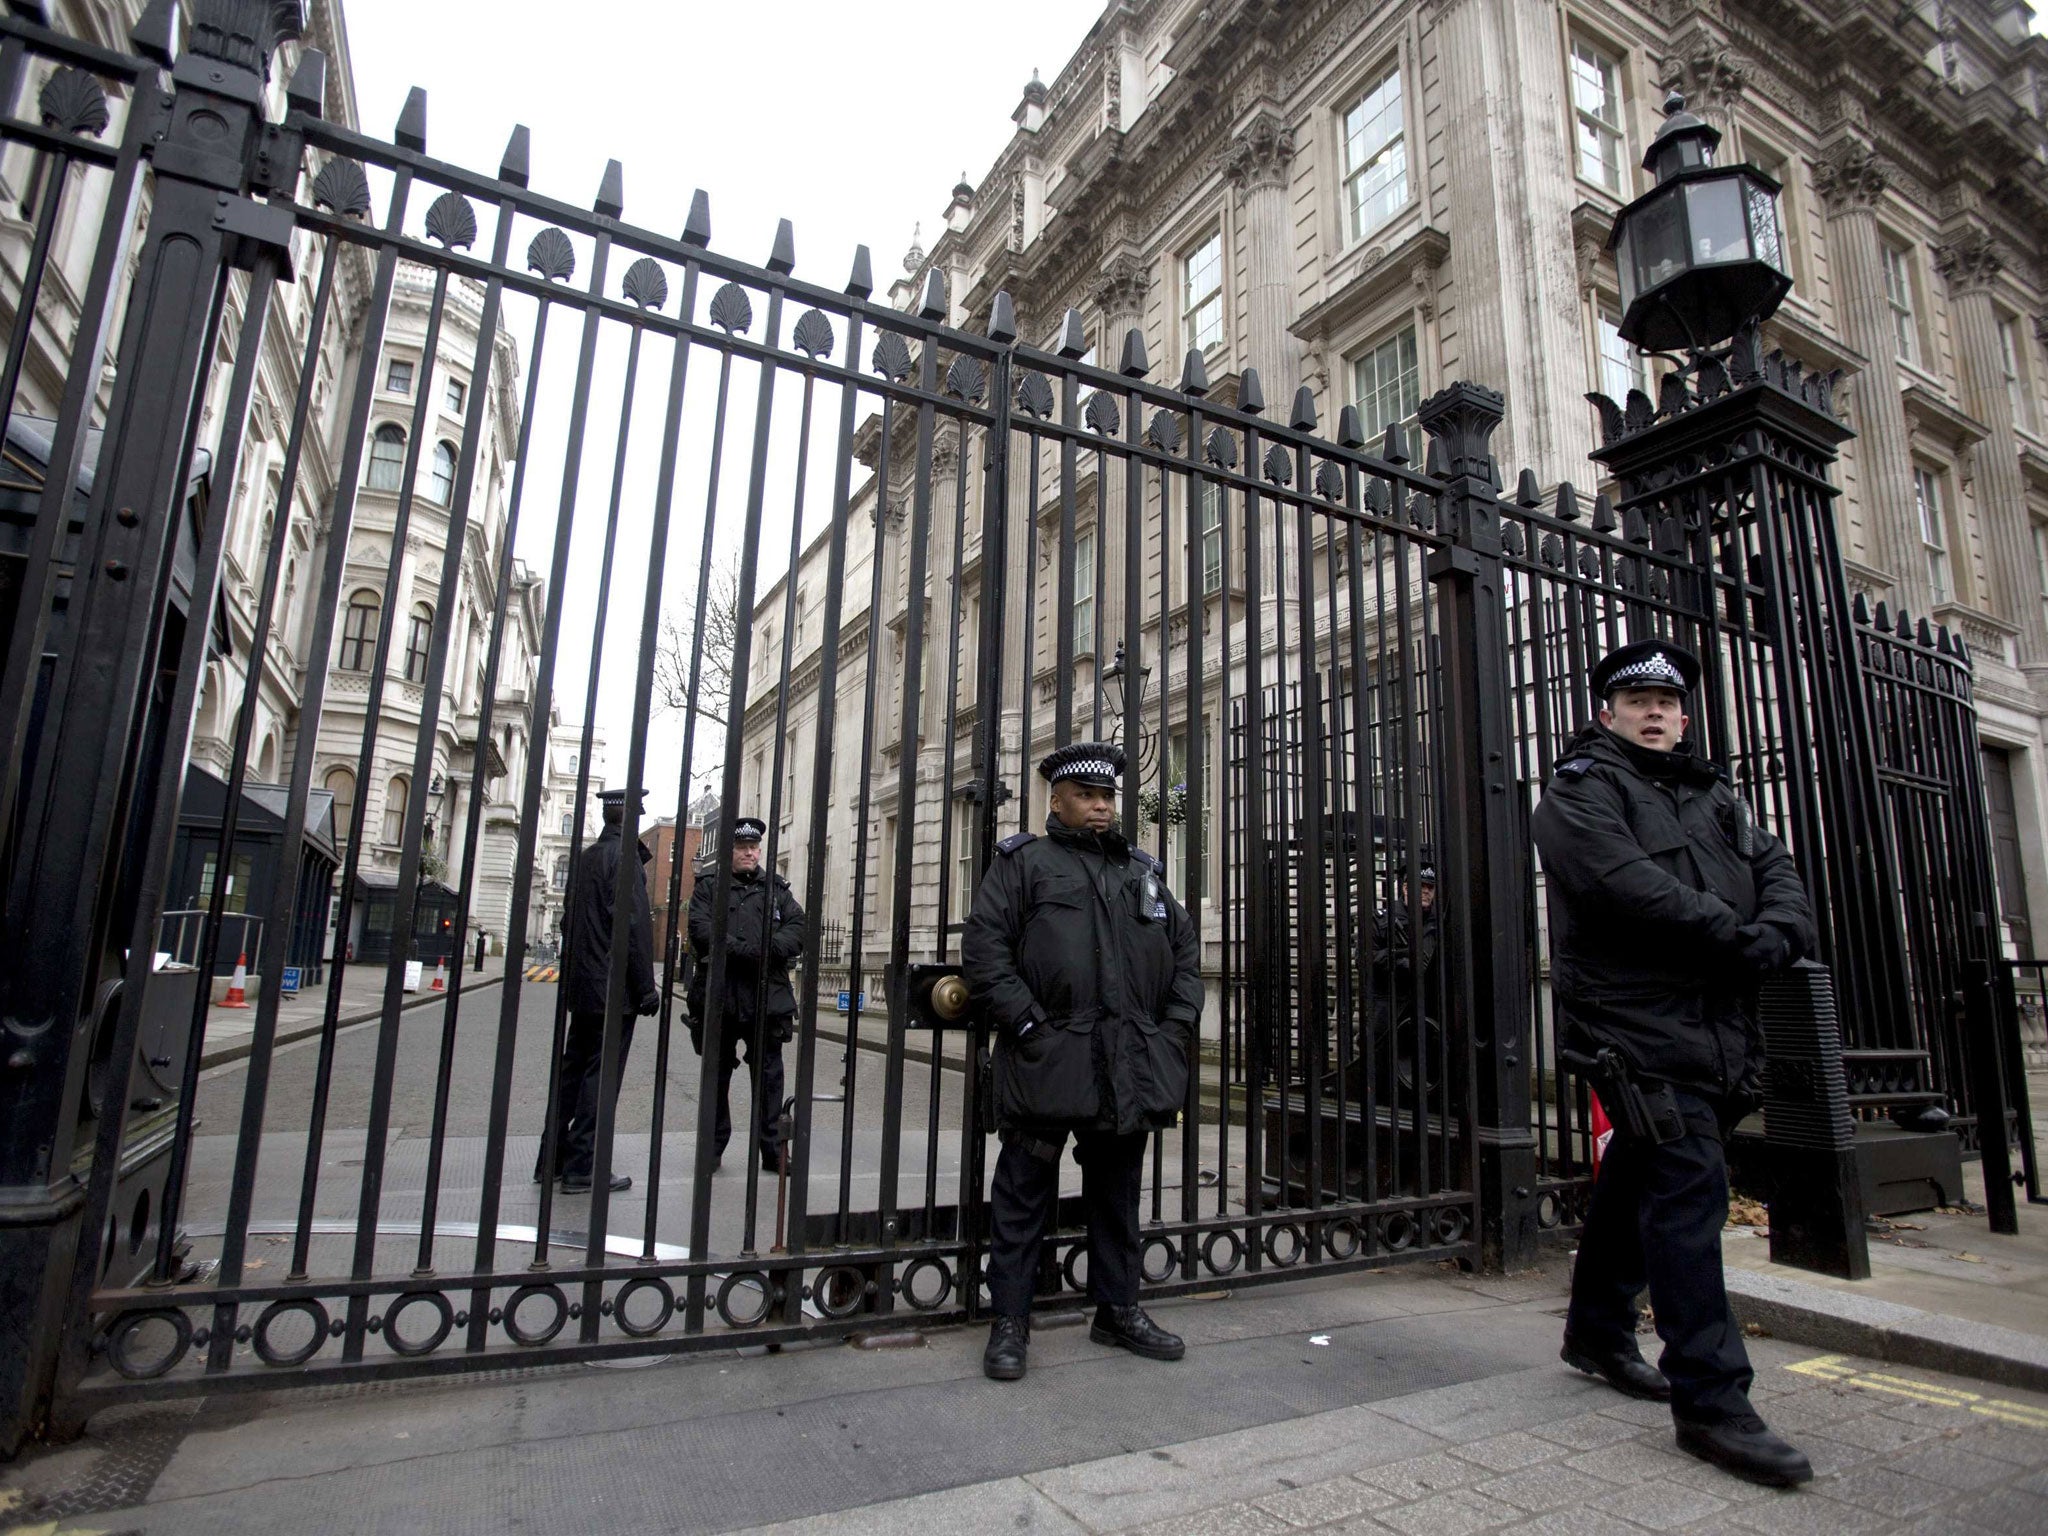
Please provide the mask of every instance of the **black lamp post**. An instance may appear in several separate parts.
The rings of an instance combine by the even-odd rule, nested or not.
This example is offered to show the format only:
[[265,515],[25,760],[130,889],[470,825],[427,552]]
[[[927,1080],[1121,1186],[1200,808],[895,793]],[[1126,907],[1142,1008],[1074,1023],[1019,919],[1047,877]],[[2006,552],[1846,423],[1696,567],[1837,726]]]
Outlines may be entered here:
[[1683,349],[1695,358],[1747,325],[1770,317],[1791,288],[1777,206],[1780,183],[1752,166],[1717,167],[1712,160],[1721,132],[1685,109],[1684,96],[1674,92],[1666,101],[1667,116],[1641,163],[1657,176],[1657,186],[1618,213],[1608,245],[1616,257],[1624,313],[1618,330],[1624,339],[1648,353]]
[[1127,666],[1125,645],[1121,638],[1117,643],[1111,664],[1103,673],[1103,685],[1115,722],[1112,739],[1122,741],[1122,725],[1126,712],[1126,686],[1134,690],[1129,704],[1138,720],[1139,769],[1141,774],[1148,768],[1152,734],[1146,727],[1144,710],[1151,668],[1140,660],[1133,669]]

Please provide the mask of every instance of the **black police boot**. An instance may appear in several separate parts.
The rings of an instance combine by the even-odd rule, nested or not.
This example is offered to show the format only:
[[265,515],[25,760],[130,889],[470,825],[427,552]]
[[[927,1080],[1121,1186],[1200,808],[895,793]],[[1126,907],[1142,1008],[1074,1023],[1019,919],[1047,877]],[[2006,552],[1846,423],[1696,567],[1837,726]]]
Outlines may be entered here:
[[984,1374],[991,1380],[1010,1381],[1022,1379],[1026,1373],[1029,1332],[1029,1316],[997,1315],[993,1321],[983,1360]]
[[1601,1352],[1579,1347],[1567,1333],[1560,1354],[1561,1361],[1580,1371],[1600,1377],[1617,1390],[1628,1396],[1658,1402],[1669,1402],[1672,1394],[1669,1382],[1658,1370],[1651,1366],[1634,1350]]
[[1770,1486],[1788,1487],[1810,1481],[1814,1473],[1806,1455],[1769,1430],[1759,1416],[1751,1414],[1716,1422],[1675,1421],[1677,1447],[1749,1481]]
[[763,1171],[772,1174],[781,1174],[782,1168],[779,1152],[773,1150],[763,1149],[760,1153],[760,1164]]
[[1091,1324],[1090,1337],[1093,1342],[1124,1348],[1145,1358],[1167,1361],[1181,1360],[1185,1352],[1184,1340],[1160,1328],[1136,1305],[1120,1308],[1100,1305]]
[[[566,1193],[586,1193],[592,1188],[592,1176],[588,1173],[578,1174],[563,1174],[561,1181],[561,1189]],[[629,1175],[615,1174],[609,1178],[609,1187],[612,1192],[620,1192],[630,1188],[632,1181]]]

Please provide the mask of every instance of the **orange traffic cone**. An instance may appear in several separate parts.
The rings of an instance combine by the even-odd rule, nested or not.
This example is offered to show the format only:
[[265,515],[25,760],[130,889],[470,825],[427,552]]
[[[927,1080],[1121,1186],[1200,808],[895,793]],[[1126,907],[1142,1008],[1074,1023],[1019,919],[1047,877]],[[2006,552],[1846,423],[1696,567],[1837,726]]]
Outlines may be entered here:
[[245,1009],[249,1006],[246,1000],[245,992],[247,979],[246,962],[246,952],[240,952],[226,994],[220,1006],[227,1008]]
[[437,968],[430,987],[431,992],[446,992],[446,960],[444,956],[437,963]]

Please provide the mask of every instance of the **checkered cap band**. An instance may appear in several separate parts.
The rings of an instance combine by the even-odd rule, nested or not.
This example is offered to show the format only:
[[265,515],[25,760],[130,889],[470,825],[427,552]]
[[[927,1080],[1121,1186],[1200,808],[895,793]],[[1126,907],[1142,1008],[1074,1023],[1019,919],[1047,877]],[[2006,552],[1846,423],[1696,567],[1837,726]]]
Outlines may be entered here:
[[1097,758],[1085,758],[1067,762],[1056,768],[1051,776],[1053,782],[1068,778],[1088,778],[1114,780],[1118,775],[1118,766],[1107,759]]
[[1626,688],[1655,687],[1669,687],[1682,693],[1687,690],[1683,675],[1673,660],[1662,652],[1656,653],[1616,670],[1607,681],[1607,690],[1611,692]]

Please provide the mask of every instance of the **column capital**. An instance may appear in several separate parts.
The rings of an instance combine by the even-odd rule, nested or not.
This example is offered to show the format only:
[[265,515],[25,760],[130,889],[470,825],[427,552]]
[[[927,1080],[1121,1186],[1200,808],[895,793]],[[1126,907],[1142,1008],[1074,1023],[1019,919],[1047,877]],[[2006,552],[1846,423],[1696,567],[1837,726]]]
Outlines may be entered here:
[[1843,139],[1832,146],[1813,166],[1815,184],[1826,205],[1830,218],[1870,207],[1890,185],[1891,176],[1889,166],[1869,147],[1853,139]]
[[1276,187],[1285,185],[1288,167],[1296,148],[1293,130],[1273,110],[1261,108],[1231,140],[1226,159],[1226,175],[1242,194],[1264,187]]
[[1725,122],[1730,111],[1747,89],[1751,65],[1746,57],[1723,41],[1703,31],[1697,31],[1682,41],[1676,51],[1662,60],[1658,81],[1660,88],[1682,90],[1693,109]]
[[1956,296],[1988,290],[2005,267],[1996,243],[1988,231],[1976,226],[1967,226],[1935,248],[1936,266],[1951,294]]
[[1134,253],[1122,250],[1105,261],[1092,286],[1091,294],[1104,316],[1134,316],[1142,314],[1143,302],[1154,279],[1150,264]]

